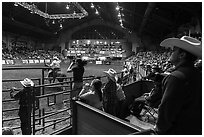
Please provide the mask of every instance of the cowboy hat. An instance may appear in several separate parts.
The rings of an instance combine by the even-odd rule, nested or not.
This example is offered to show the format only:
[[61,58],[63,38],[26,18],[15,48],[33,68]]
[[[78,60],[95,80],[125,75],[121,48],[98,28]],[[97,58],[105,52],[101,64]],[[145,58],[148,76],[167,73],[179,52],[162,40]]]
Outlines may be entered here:
[[104,71],[104,72],[106,75],[107,76],[112,80],[115,82],[118,80],[117,75],[116,76],[117,72],[113,69],[111,67],[108,71]]
[[55,56],[54,58],[53,56],[53,60],[59,60],[58,57]]
[[19,82],[25,87],[30,87],[34,86],[34,82],[31,80],[27,78],[26,78],[22,81]]
[[198,40],[194,38],[187,36],[183,36],[183,37],[179,39],[177,38],[170,38],[166,39],[160,43],[160,46],[173,48],[174,46],[182,49],[200,58],[201,56],[202,58],[202,51],[201,42]]

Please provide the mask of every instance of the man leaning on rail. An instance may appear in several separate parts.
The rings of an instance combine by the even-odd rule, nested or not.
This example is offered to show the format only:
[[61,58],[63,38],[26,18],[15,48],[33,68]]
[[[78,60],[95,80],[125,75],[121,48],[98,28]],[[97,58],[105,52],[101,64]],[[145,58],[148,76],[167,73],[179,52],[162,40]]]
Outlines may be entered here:
[[21,124],[21,130],[23,135],[31,135],[32,132],[31,127],[31,119],[32,103],[33,99],[32,95],[33,91],[34,83],[33,81],[27,78],[26,78],[22,81],[19,82],[25,87],[21,90],[18,90],[14,87],[12,87],[10,94],[11,98],[13,98],[17,100],[19,100],[19,105],[20,105],[18,114],[20,118]]

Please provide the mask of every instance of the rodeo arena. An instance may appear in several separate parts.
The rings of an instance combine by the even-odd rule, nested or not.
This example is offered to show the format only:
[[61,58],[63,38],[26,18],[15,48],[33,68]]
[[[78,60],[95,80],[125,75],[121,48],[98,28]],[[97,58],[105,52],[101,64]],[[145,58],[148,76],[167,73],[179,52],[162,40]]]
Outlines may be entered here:
[[12,2],[1,2],[2,12],[2,135],[202,135],[202,19],[202,2],[96,2]]

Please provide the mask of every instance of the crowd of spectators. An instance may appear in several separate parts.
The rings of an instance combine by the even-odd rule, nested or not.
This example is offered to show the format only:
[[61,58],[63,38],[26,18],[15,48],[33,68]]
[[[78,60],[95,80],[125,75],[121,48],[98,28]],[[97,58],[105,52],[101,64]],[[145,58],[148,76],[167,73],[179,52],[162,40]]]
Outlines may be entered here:
[[86,44],[84,45],[72,45],[69,49],[68,53],[76,54],[78,53],[82,53],[86,55],[87,55],[91,56],[89,55],[94,54],[97,56],[115,56],[113,57],[121,56],[122,58],[122,53],[126,51],[123,48],[122,50],[122,45],[105,44],[97,45],[99,44],[95,45],[90,44]]
[[[152,70],[156,70],[160,73],[167,73],[165,74],[171,73],[174,69],[175,66],[169,61],[170,56],[172,51],[167,50],[165,51],[156,51],[138,52],[137,54],[132,56],[127,59],[126,60],[124,67],[129,68],[128,74],[130,73],[130,68],[133,68],[133,74],[137,74],[137,72],[139,72],[143,78],[147,78],[145,77],[152,73]],[[201,72],[202,70],[202,59],[197,59],[194,64]],[[134,79],[134,75],[128,75],[130,77],[128,77],[130,81],[128,82],[134,81],[136,80],[131,80]],[[141,74],[138,69],[139,67],[143,69],[145,73],[146,74]],[[128,62],[130,63],[127,63]],[[131,78],[132,76],[132,79]]]
[[19,47],[14,47],[10,50],[6,47],[2,47],[2,59],[49,59],[53,57],[53,56],[57,56],[60,57],[61,55],[62,54],[56,51],[52,51],[40,50],[35,50],[32,48],[31,48],[24,46],[17,46]]
[[136,64],[137,65],[138,65],[143,68],[143,69],[149,71],[147,70],[151,70],[152,67],[157,67],[161,69],[162,71],[166,71],[169,68],[173,66],[169,63],[169,61],[168,60],[171,54],[171,52],[170,51],[160,52],[153,51],[150,51],[146,52],[138,52],[136,55],[132,56],[125,61],[131,62],[131,65],[133,65],[133,68],[137,68]]

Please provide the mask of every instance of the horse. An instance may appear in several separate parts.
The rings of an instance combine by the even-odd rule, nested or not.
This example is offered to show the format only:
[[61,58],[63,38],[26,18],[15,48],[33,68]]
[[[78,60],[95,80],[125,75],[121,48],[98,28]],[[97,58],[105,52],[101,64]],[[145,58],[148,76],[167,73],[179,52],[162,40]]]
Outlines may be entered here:
[[54,84],[55,80],[55,78],[56,80],[57,78],[58,82],[63,82],[67,76],[66,77],[66,73],[65,75],[61,70],[56,71],[56,75],[55,76],[57,77],[53,77],[53,71],[52,69],[49,65],[45,64],[46,67],[49,67],[47,69],[48,73],[51,69],[52,71],[52,73],[51,71],[48,75],[49,82],[52,83],[53,82]]

